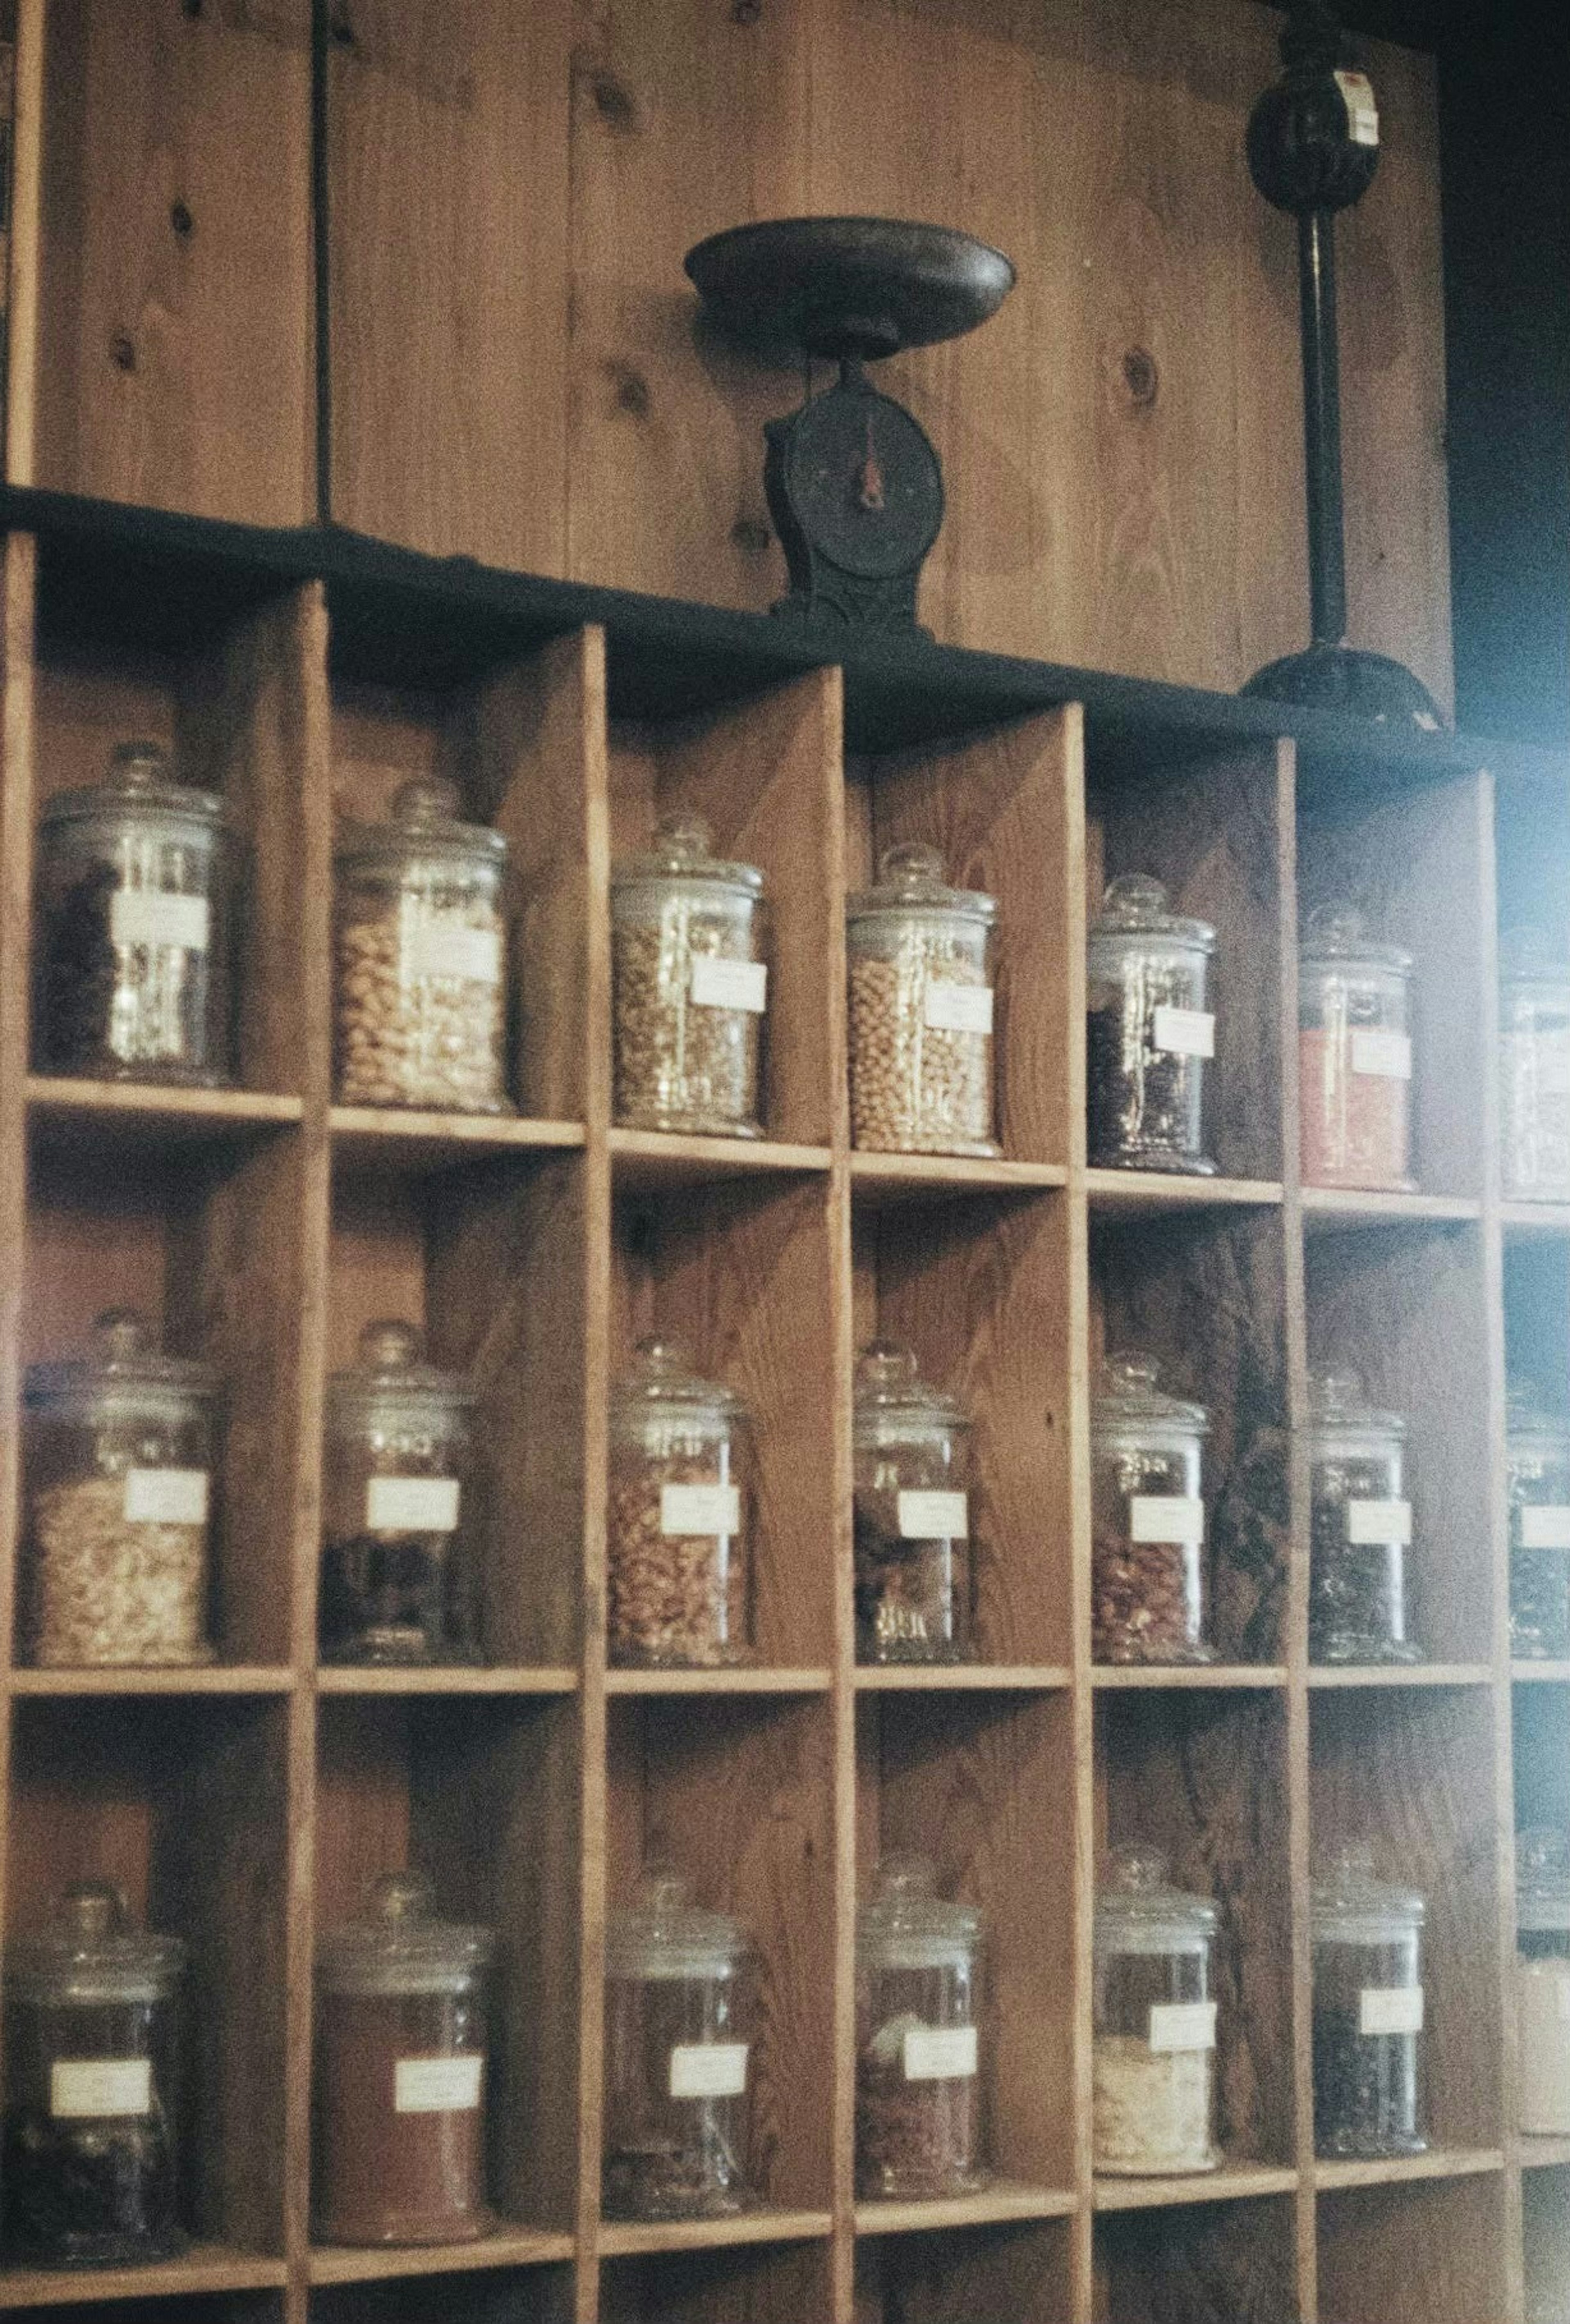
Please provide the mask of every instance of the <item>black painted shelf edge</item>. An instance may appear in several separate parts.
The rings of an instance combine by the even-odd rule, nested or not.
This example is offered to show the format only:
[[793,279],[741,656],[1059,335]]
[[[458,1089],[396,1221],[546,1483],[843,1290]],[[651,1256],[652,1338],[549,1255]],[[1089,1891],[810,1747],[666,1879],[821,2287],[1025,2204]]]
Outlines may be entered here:
[[1085,705],[1093,783],[1138,780],[1210,751],[1263,750],[1281,737],[1295,741],[1313,779],[1402,782],[1485,769],[1509,780],[1570,785],[1570,755],[1447,733],[1431,737],[1389,732],[1334,714],[934,642],[919,634],[850,631],[839,623],[782,618],[487,567],[467,558],[439,558],[333,527],[263,528],[16,485],[0,487],[0,529],[32,533],[39,542],[42,640],[114,641],[151,650],[188,650],[278,590],[319,578],[331,610],[334,671],[343,678],[440,689],[478,674],[511,655],[589,623],[604,625],[611,641],[611,710],[614,716],[667,718],[697,714],[834,664],[845,671],[846,746],[856,752],[892,751],[940,741],[1069,702]]

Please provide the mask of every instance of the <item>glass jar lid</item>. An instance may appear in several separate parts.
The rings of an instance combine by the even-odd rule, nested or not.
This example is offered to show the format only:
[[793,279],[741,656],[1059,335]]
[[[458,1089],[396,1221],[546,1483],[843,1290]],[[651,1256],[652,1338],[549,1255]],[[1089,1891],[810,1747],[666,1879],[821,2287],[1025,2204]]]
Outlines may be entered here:
[[1314,1940],[1373,1946],[1402,1941],[1422,1927],[1427,1916],[1427,1903],[1419,1891],[1380,1878],[1372,1843],[1362,1840],[1342,1844],[1321,1861],[1315,1870],[1311,1893],[1311,1923]]
[[1092,939],[1150,938],[1209,954],[1215,946],[1215,928],[1209,922],[1171,912],[1167,887],[1159,880],[1146,873],[1125,873],[1115,878],[1105,886],[1101,914],[1092,922],[1089,933]]
[[1524,1933],[1570,1932],[1570,1836],[1551,1827],[1536,1827],[1519,1832],[1516,1844],[1518,1928]]
[[331,1374],[328,1383],[328,1401],[334,1416],[378,1411],[408,1412],[422,1408],[448,1412],[473,1407],[477,1394],[459,1375],[436,1368],[423,1361],[423,1337],[415,1326],[398,1319],[380,1319],[365,1325],[358,1341],[358,1365]]
[[857,1445],[874,1446],[925,1440],[931,1435],[967,1430],[973,1423],[960,1400],[929,1386],[920,1379],[917,1357],[911,1350],[893,1342],[880,1340],[866,1346],[858,1360],[854,1385],[854,1435]]
[[652,845],[647,852],[618,860],[610,869],[613,895],[645,885],[667,886],[672,882],[697,882],[704,888],[753,900],[762,895],[765,884],[762,872],[753,865],[716,858],[712,852],[712,829],[699,816],[677,814],[666,816],[657,825]]
[[1510,1451],[1530,1452],[1539,1457],[1555,1453],[1570,1456],[1570,1415],[1548,1409],[1536,1383],[1519,1379],[1510,1385],[1507,1399],[1507,1447]]
[[846,916],[849,922],[888,914],[956,917],[987,926],[996,921],[997,899],[984,891],[949,887],[946,882],[941,852],[919,843],[902,843],[887,847],[879,858],[879,884],[846,897]]
[[1095,1902],[1094,1948],[1101,1957],[1202,1952],[1208,1946],[1219,1923],[1218,1910],[1211,1899],[1177,1888],[1170,1881],[1168,1858],[1158,1848],[1138,1845],[1114,1849],[1109,1856]]
[[1187,1440],[1208,1434],[1208,1411],[1204,1406],[1170,1396],[1159,1387],[1161,1366],[1154,1357],[1138,1351],[1118,1351],[1104,1357],[1093,1408],[1093,1434],[1100,1441],[1123,1440],[1133,1435],[1149,1442],[1152,1433],[1179,1434]]
[[1349,970],[1360,968],[1390,972],[1404,977],[1410,973],[1413,964],[1412,953],[1398,945],[1375,941],[1368,936],[1363,913],[1347,902],[1338,901],[1320,906],[1310,913],[1298,953],[1303,966],[1325,966]]
[[725,1977],[733,1974],[750,1949],[750,1941],[741,1923],[723,1912],[706,1910],[693,1904],[690,1885],[682,1875],[665,1866],[647,1870],[633,1904],[608,1914],[606,1928],[606,1975],[659,1980]]
[[1404,1416],[1377,1408],[1369,1404],[1360,1375],[1349,1368],[1331,1367],[1312,1376],[1309,1382],[1309,1414],[1315,1442],[1344,1452],[1367,1440],[1377,1452],[1404,1440],[1408,1425]]
[[743,1400],[729,1388],[697,1377],[683,1342],[654,1334],[637,1342],[631,1365],[612,1386],[610,1398],[612,1425],[620,1433],[638,1433],[652,1423],[725,1428],[746,1413]]
[[186,1965],[187,1947],[180,1939],[138,1930],[132,1922],[123,1893],[111,1883],[88,1880],[69,1885],[55,1901],[51,1919],[42,1932],[8,1941],[4,1962],[6,1988],[38,2003],[87,2006],[107,2003],[154,2002],[168,1997]]
[[218,1387],[217,1371],[203,1361],[164,1355],[144,1317],[135,1309],[120,1308],[105,1311],[95,1320],[90,1353],[85,1358],[38,1363],[27,1368],[23,1401],[29,1407],[88,1418],[128,1417],[139,1415],[165,1418],[188,1413],[192,1404],[213,1397]]
[[41,811],[41,825],[46,829],[73,822],[131,819],[217,828],[226,822],[224,802],[217,794],[176,781],[169,773],[170,754],[162,744],[153,740],[141,739],[118,743],[112,752],[105,777],[97,784],[63,790],[47,799]]
[[506,862],[509,848],[503,835],[490,826],[461,818],[461,796],[456,785],[443,779],[421,776],[404,782],[393,798],[390,819],[378,825],[346,823],[334,839],[334,859],[338,864],[401,866],[413,857],[430,856],[502,867]]
[[445,1922],[436,1916],[433,1884],[422,1872],[407,1870],[383,1875],[370,1888],[365,1919],[322,1932],[317,1945],[317,1974],[325,1991],[355,1995],[405,1995],[461,1992],[471,1987],[493,1957],[494,1940],[490,1929]]
[[938,1896],[935,1865],[919,1854],[891,1853],[883,1857],[873,1872],[871,1894],[859,1904],[856,1923],[857,1957],[865,1966],[900,1969],[963,1967],[973,1958],[982,1940],[984,1922],[978,1908]]

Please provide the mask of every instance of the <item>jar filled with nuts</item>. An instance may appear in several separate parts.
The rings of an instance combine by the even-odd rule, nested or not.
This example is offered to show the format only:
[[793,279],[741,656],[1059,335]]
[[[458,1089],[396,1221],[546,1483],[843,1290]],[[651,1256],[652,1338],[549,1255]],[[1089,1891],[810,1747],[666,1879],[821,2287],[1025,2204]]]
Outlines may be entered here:
[[887,848],[879,863],[880,884],[848,899],[846,909],[852,1139],[860,1149],[993,1157],[1000,1151],[994,1137],[993,948],[997,904],[987,893],[947,887],[938,851],[912,843]]
[[1372,1847],[1360,1840],[1341,1846],[1316,1871],[1311,1896],[1313,2070],[1316,2153],[1325,2158],[1381,2159],[1418,2153],[1426,2150],[1420,2078],[1425,1999],[1421,1955],[1427,1902],[1416,1890],[1379,1878]]
[[971,1421],[959,1402],[921,1382],[913,1353],[899,1345],[879,1341],[864,1351],[857,1368],[854,1405],[854,1581],[857,1660],[864,1664],[957,1663],[968,1658],[971,1640],[973,1576],[969,1489]]
[[491,1114],[513,1111],[504,1086],[508,993],[507,845],[499,832],[458,819],[459,794],[445,780],[416,779],[398,790],[388,824],[346,827],[335,844],[336,1091],[341,1104]]
[[1153,1849],[1130,1848],[1115,1851],[1096,1900],[1094,1949],[1093,2130],[1094,2171],[1121,2177],[1183,2175],[1212,2172],[1220,2161],[1214,2134],[1216,2005],[1213,1997],[1211,1959],[1218,1917],[1213,1903],[1171,1886],[1165,1855]]
[[1311,1186],[1399,1191],[1410,1189],[1412,1047],[1409,1024],[1410,952],[1368,937],[1362,914],[1343,903],[1320,907],[1310,916],[1299,958],[1299,1031],[1302,1177]]
[[220,798],[172,779],[162,744],[140,740],[117,746],[100,784],[58,792],[44,804],[40,821],[35,913],[34,1054],[42,1073],[169,1084],[217,1086],[228,1080],[232,1061],[231,994],[235,852]]
[[1570,1421],[1543,1409],[1535,1392],[1524,1382],[1512,1387],[1507,1414],[1507,1473],[1510,1521],[1510,1652],[1517,1659],[1570,1659]]
[[1215,947],[1215,930],[1206,922],[1172,913],[1163,884],[1144,873],[1115,878],[1105,890],[1103,910],[1089,930],[1087,1003],[1088,1146],[1092,1166],[1183,1174],[1213,1175],[1216,1167],[1202,1151],[1204,1063],[1214,1055],[1215,1019],[1205,1005],[1209,963]]
[[1310,1655],[1314,1663],[1330,1665],[1411,1664],[1421,1658],[1409,1635],[1408,1554],[1413,1533],[1413,1514],[1405,1482],[1405,1418],[1370,1407],[1356,1374],[1334,1370],[1310,1382],[1310,1494],[1311,1498]]
[[1501,1108],[1503,1194],[1507,1200],[1570,1202],[1570,962],[1540,931],[1520,930],[1501,943]]
[[762,1135],[762,1038],[767,1000],[767,968],[761,954],[763,875],[755,867],[713,857],[708,826],[697,816],[673,816],[660,823],[651,852],[616,862],[611,875],[614,1004],[614,1116],[619,1124],[646,1130],[756,1138]]
[[914,2200],[958,2197],[986,2185],[982,2125],[982,1917],[975,1908],[938,1897],[933,1865],[921,1857],[892,1856],[880,1863],[871,1895],[858,1909],[856,1929],[855,2185],[861,2197]]
[[631,1369],[613,1388],[611,1403],[607,1614],[609,1660],[618,1667],[714,1667],[752,1660],[752,1567],[750,1540],[753,1490],[751,1429],[743,1403],[730,1389],[695,1377],[684,1349],[655,1336],[639,1342]]
[[1206,1640],[1203,1564],[1205,1518],[1201,1489],[1202,1445],[1209,1426],[1205,1407],[1168,1396],[1159,1387],[1159,1366],[1148,1355],[1124,1351],[1107,1357],[1093,1413],[1093,1656],[1101,1664],[1205,1664],[1214,1658]]
[[406,1322],[389,1319],[368,1323],[360,1336],[357,1365],[330,1376],[327,1396],[320,1617],[321,1653],[330,1662],[360,1665],[424,1665],[473,1662],[478,1646],[472,1553],[484,1518],[471,1423],[476,1396],[459,1378],[423,1362],[421,1334]]
[[37,1665],[55,1667],[188,1665],[209,1662],[209,1509],[217,1377],[206,1364],[162,1354],[145,1321],[133,1310],[114,1310],[98,1317],[88,1358],[30,1367],[25,1383],[23,1631],[27,1657]]

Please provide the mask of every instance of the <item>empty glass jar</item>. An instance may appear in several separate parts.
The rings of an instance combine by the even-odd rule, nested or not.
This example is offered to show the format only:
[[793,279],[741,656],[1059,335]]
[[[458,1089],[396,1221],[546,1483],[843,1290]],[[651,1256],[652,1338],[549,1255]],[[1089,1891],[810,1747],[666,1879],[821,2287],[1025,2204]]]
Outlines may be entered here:
[[970,1514],[971,1422],[960,1403],[921,1381],[913,1352],[881,1341],[865,1350],[857,1367],[854,1406],[854,1578],[857,1657],[863,1664],[957,1663],[970,1652],[973,1580]]
[[1204,1577],[1205,1509],[1201,1488],[1202,1446],[1209,1426],[1205,1407],[1168,1396],[1159,1386],[1159,1366],[1149,1355],[1121,1351],[1106,1358],[1092,1416],[1093,1507],[1093,1655],[1097,1662],[1118,1664],[1197,1664],[1214,1658],[1206,1639]]
[[472,1430],[476,1395],[460,1378],[423,1362],[421,1334],[406,1322],[386,1318],[366,1325],[360,1337],[357,1366],[334,1373],[328,1382],[324,1474],[320,1630],[323,1657],[337,1663],[380,1665],[453,1663],[474,1660],[477,1648],[474,1557],[483,1516]]
[[862,1149],[993,1156],[1000,1150],[994,1139],[993,947],[997,906],[987,893],[947,886],[941,853],[925,845],[906,843],[885,850],[879,863],[879,885],[847,899],[852,1143]]
[[313,2227],[320,2241],[357,2246],[434,2244],[474,2239],[492,2225],[485,2205],[486,2070],[489,2039],[486,1982],[494,1943],[488,1929],[447,1923],[436,1917],[432,1884],[418,1872],[386,1875],[372,1889],[365,1919],[324,1932],[317,1949]]
[[856,1917],[855,2184],[863,2199],[951,2199],[986,2183],[982,2119],[985,2064],[983,2040],[983,1921],[975,1908],[938,1897],[934,1866],[920,1857],[886,1857]]
[[721,1666],[750,1660],[753,1643],[752,1524],[753,1491],[752,1434],[745,1406],[732,1390],[696,1377],[684,1348],[653,1336],[639,1342],[631,1369],[613,1388],[611,1399],[607,1610],[609,1658],[614,1665],[649,1667]]
[[1412,1507],[1405,1493],[1405,1419],[1369,1406],[1356,1374],[1332,1370],[1315,1379],[1310,1388],[1310,1488],[1311,1500],[1310,1656],[1318,1665],[1403,1664],[1421,1659],[1409,1634],[1408,1555],[1413,1531]]
[[217,1376],[204,1363],[163,1355],[144,1320],[133,1310],[113,1310],[97,1317],[88,1358],[32,1366],[25,1381],[23,1635],[29,1660],[53,1667],[183,1665],[209,1661],[209,1526]]
[[687,1882],[663,1870],[647,1877],[635,1906],[611,1914],[607,1924],[603,2205],[607,2217],[629,2220],[724,2217],[748,2209],[754,2200],[747,2163],[751,2111],[749,2073],[755,1982],[750,1944],[740,1924],[725,1914],[702,1910],[692,1903]]
[[131,1923],[122,1894],[107,1883],[84,1882],[67,1888],[41,1934],[8,1941],[5,1956],[5,2126],[0,2172],[0,2242],[9,2263],[41,2266],[106,2267],[168,2259],[184,2249],[180,2196],[180,2039],[179,1997],[187,1950],[180,1939],[140,1932]]
[[1411,1185],[1410,1093],[1413,1070],[1408,1004],[1413,956],[1399,946],[1371,940],[1360,913],[1341,903],[1318,908],[1309,918],[1299,956],[1299,1031],[1302,1177],[1308,1186],[1401,1191]]
[[1316,2152],[1323,2157],[1377,2159],[1421,2153],[1427,2145],[1421,2126],[1419,2070],[1425,2009],[1421,1954],[1427,1903],[1416,1891],[1379,1879],[1372,1848],[1359,1842],[1343,1848],[1318,1871],[1312,1892],[1313,2043]]
[[1094,1940],[1093,2166],[1098,2173],[1120,2176],[1183,2175],[1214,2171],[1219,2161],[1214,2132],[1217,2008],[1213,1996],[1212,1955],[1218,1915],[1210,1900],[1172,1887],[1164,1854],[1154,1849],[1129,1848],[1114,1851],[1097,1897]]
[[1535,1829],[1521,1832],[1517,1841],[1517,1907],[1519,1951],[1517,1968],[1518,2041],[1521,2070],[1519,2129],[1528,2135],[1570,2136],[1570,1839],[1556,1830]]
[[1501,946],[1501,1104],[1502,1190],[1506,1200],[1570,1202],[1570,964],[1539,931],[1519,931]]
[[1570,1420],[1542,1409],[1533,1391],[1524,1383],[1512,1390],[1508,1405],[1507,1467],[1510,1557],[1510,1572],[1511,1654],[1519,1660],[1570,1658]]
[[762,1136],[762,1038],[767,1002],[767,969],[762,953],[763,876],[754,866],[714,858],[708,827],[699,817],[678,816],[660,822],[651,852],[616,862],[611,875],[614,1004],[614,1111],[617,1122],[638,1129],[750,1137]]
[[1108,884],[1101,916],[1091,926],[1088,948],[1087,1050],[1090,1162],[1092,1166],[1209,1175],[1216,1167],[1202,1151],[1203,1064],[1214,1054],[1214,1018],[1205,1005],[1209,963],[1215,947],[1215,930],[1203,920],[1173,914],[1163,884],[1146,874],[1124,874]]

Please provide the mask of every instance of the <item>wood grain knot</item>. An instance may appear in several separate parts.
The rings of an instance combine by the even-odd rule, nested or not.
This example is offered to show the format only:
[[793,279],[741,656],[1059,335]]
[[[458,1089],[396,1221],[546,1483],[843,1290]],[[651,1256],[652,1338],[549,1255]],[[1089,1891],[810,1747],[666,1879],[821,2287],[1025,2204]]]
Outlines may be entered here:
[[607,129],[617,134],[632,134],[639,128],[637,109],[633,97],[625,86],[610,72],[601,69],[592,71],[589,81],[590,95],[596,109]]
[[762,12],[762,0],[733,0],[731,14],[733,23],[740,26],[750,26],[758,23]]
[[203,14],[203,0],[181,0],[182,14],[189,19],[199,20]]
[[1159,374],[1155,359],[1147,350],[1136,347],[1127,352],[1122,359],[1122,374],[1131,400],[1139,406],[1148,408],[1157,401],[1159,391]]
[[194,230],[194,219],[185,201],[177,199],[171,208],[170,217],[171,227],[176,235],[183,239],[190,236]]
[[111,338],[109,348],[110,360],[115,367],[125,372],[134,372],[136,366],[136,349],[131,337],[124,333],[117,333]]
[[637,370],[611,361],[605,367],[614,386],[614,401],[617,409],[639,419],[647,418],[651,407],[651,393],[646,380]]
[[356,36],[353,23],[347,14],[340,11],[335,11],[330,18],[328,30],[331,42],[338,46],[352,50],[357,46]]
[[760,557],[767,551],[771,539],[770,528],[755,516],[743,515],[737,519],[731,530],[731,538],[734,545],[746,556]]

